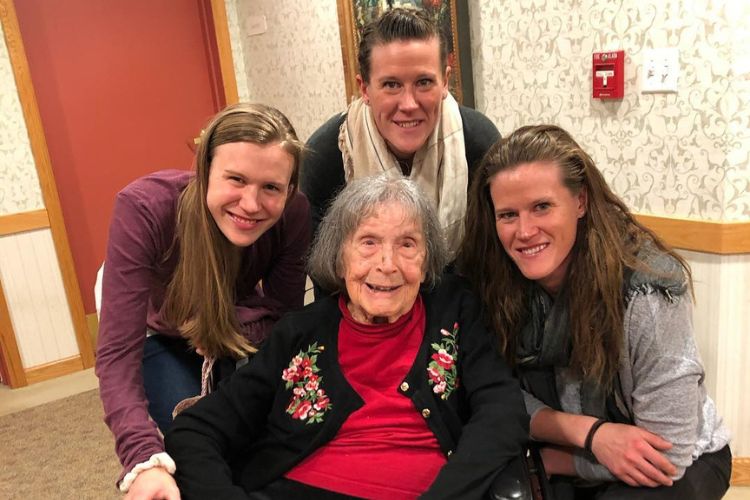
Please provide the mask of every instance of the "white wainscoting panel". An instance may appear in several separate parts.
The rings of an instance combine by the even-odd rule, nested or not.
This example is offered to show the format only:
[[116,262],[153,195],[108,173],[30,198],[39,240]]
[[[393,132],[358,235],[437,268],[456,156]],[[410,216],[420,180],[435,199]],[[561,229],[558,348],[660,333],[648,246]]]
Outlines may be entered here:
[[695,335],[706,370],[706,383],[709,391],[733,436],[732,448],[734,456],[750,456],[750,399],[746,395],[750,389],[750,369],[744,368],[750,360],[750,255],[716,255],[681,251],[691,265],[695,287],[696,303],[694,314]]
[[0,237],[0,276],[24,369],[79,355],[74,328],[51,235],[49,228]]

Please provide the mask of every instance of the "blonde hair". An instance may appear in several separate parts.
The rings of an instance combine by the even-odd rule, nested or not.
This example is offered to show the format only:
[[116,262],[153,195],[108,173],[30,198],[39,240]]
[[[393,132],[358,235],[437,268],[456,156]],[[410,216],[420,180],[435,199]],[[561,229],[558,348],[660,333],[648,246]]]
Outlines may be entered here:
[[275,108],[259,104],[235,104],[227,107],[212,118],[202,132],[196,153],[196,176],[188,184],[178,199],[175,239],[166,259],[174,250],[179,252],[176,268],[166,291],[163,311],[165,319],[177,328],[193,347],[201,348],[207,356],[224,356],[243,357],[257,350],[241,334],[235,310],[236,281],[242,252],[225,237],[218,227],[208,208],[206,201],[211,164],[216,148],[224,143],[247,142],[258,144],[278,144],[293,157],[293,170],[289,187],[291,196],[296,192],[301,158],[304,148],[287,118]]

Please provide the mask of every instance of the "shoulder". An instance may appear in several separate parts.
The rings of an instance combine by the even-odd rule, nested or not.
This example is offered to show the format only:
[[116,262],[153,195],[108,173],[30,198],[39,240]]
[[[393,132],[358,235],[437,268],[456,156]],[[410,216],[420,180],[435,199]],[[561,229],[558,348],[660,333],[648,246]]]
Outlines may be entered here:
[[176,215],[177,203],[180,195],[194,176],[194,172],[177,170],[166,170],[153,173],[137,179],[126,186],[116,195],[115,205],[112,216],[112,221],[119,221],[128,226],[145,224],[152,231],[158,233],[170,230],[174,223]]
[[346,112],[340,112],[331,117],[318,128],[310,137],[307,143],[308,147],[323,143],[329,143],[333,138],[336,143],[340,127],[344,121],[346,116]]
[[344,182],[344,176],[343,161],[338,142],[339,129],[346,117],[346,113],[339,113],[332,117],[322,125],[311,135],[306,144],[306,150],[300,174],[300,189],[309,196],[314,207],[322,206],[328,199],[333,191]]
[[305,194],[298,190],[289,199],[284,210],[283,217],[285,221],[296,224],[309,219],[310,204]]
[[675,257],[656,248],[649,244],[645,244],[639,251],[637,257],[643,267],[642,269],[630,269],[626,271],[625,296],[627,301],[631,301],[635,296],[640,295],[660,294],[669,301],[673,301],[678,297],[685,295],[689,287],[688,277],[680,262]]
[[491,120],[479,111],[461,105],[459,108],[463,124],[464,134],[464,140],[466,147],[466,155],[470,168],[479,162],[487,151],[501,136],[497,128]]
[[485,115],[477,110],[460,105],[459,110],[465,131],[469,131],[475,133],[479,133],[490,138],[494,141],[500,138],[500,134],[494,123]]
[[118,199],[126,199],[138,204],[147,205],[173,204],[177,199],[190,181],[194,177],[194,173],[190,171],[176,170],[161,170],[139,178],[133,181],[122,189],[117,195]]

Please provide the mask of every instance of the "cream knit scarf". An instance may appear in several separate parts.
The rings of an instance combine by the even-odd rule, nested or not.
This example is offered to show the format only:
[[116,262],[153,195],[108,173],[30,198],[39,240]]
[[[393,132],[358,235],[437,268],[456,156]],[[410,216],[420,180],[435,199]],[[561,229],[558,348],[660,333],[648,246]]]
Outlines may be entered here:
[[[440,119],[426,143],[415,153],[409,178],[417,183],[427,196],[434,201],[440,223],[443,229],[451,260],[453,259],[463,236],[467,202],[468,168],[466,157],[462,123],[458,104],[449,93],[442,102]],[[369,106],[360,98],[350,104],[346,119],[341,126],[339,136],[339,148],[342,152],[346,182],[358,178],[384,173],[393,177],[403,175],[397,159],[389,150],[385,141],[377,129]]]

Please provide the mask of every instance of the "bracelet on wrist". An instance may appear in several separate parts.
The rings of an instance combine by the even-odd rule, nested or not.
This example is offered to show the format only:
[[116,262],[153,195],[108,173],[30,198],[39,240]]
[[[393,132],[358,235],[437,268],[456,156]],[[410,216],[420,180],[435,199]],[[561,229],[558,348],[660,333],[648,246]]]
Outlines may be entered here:
[[592,445],[594,436],[597,431],[603,424],[607,423],[607,421],[603,419],[599,418],[593,423],[586,436],[584,444],[584,450],[592,454]]

